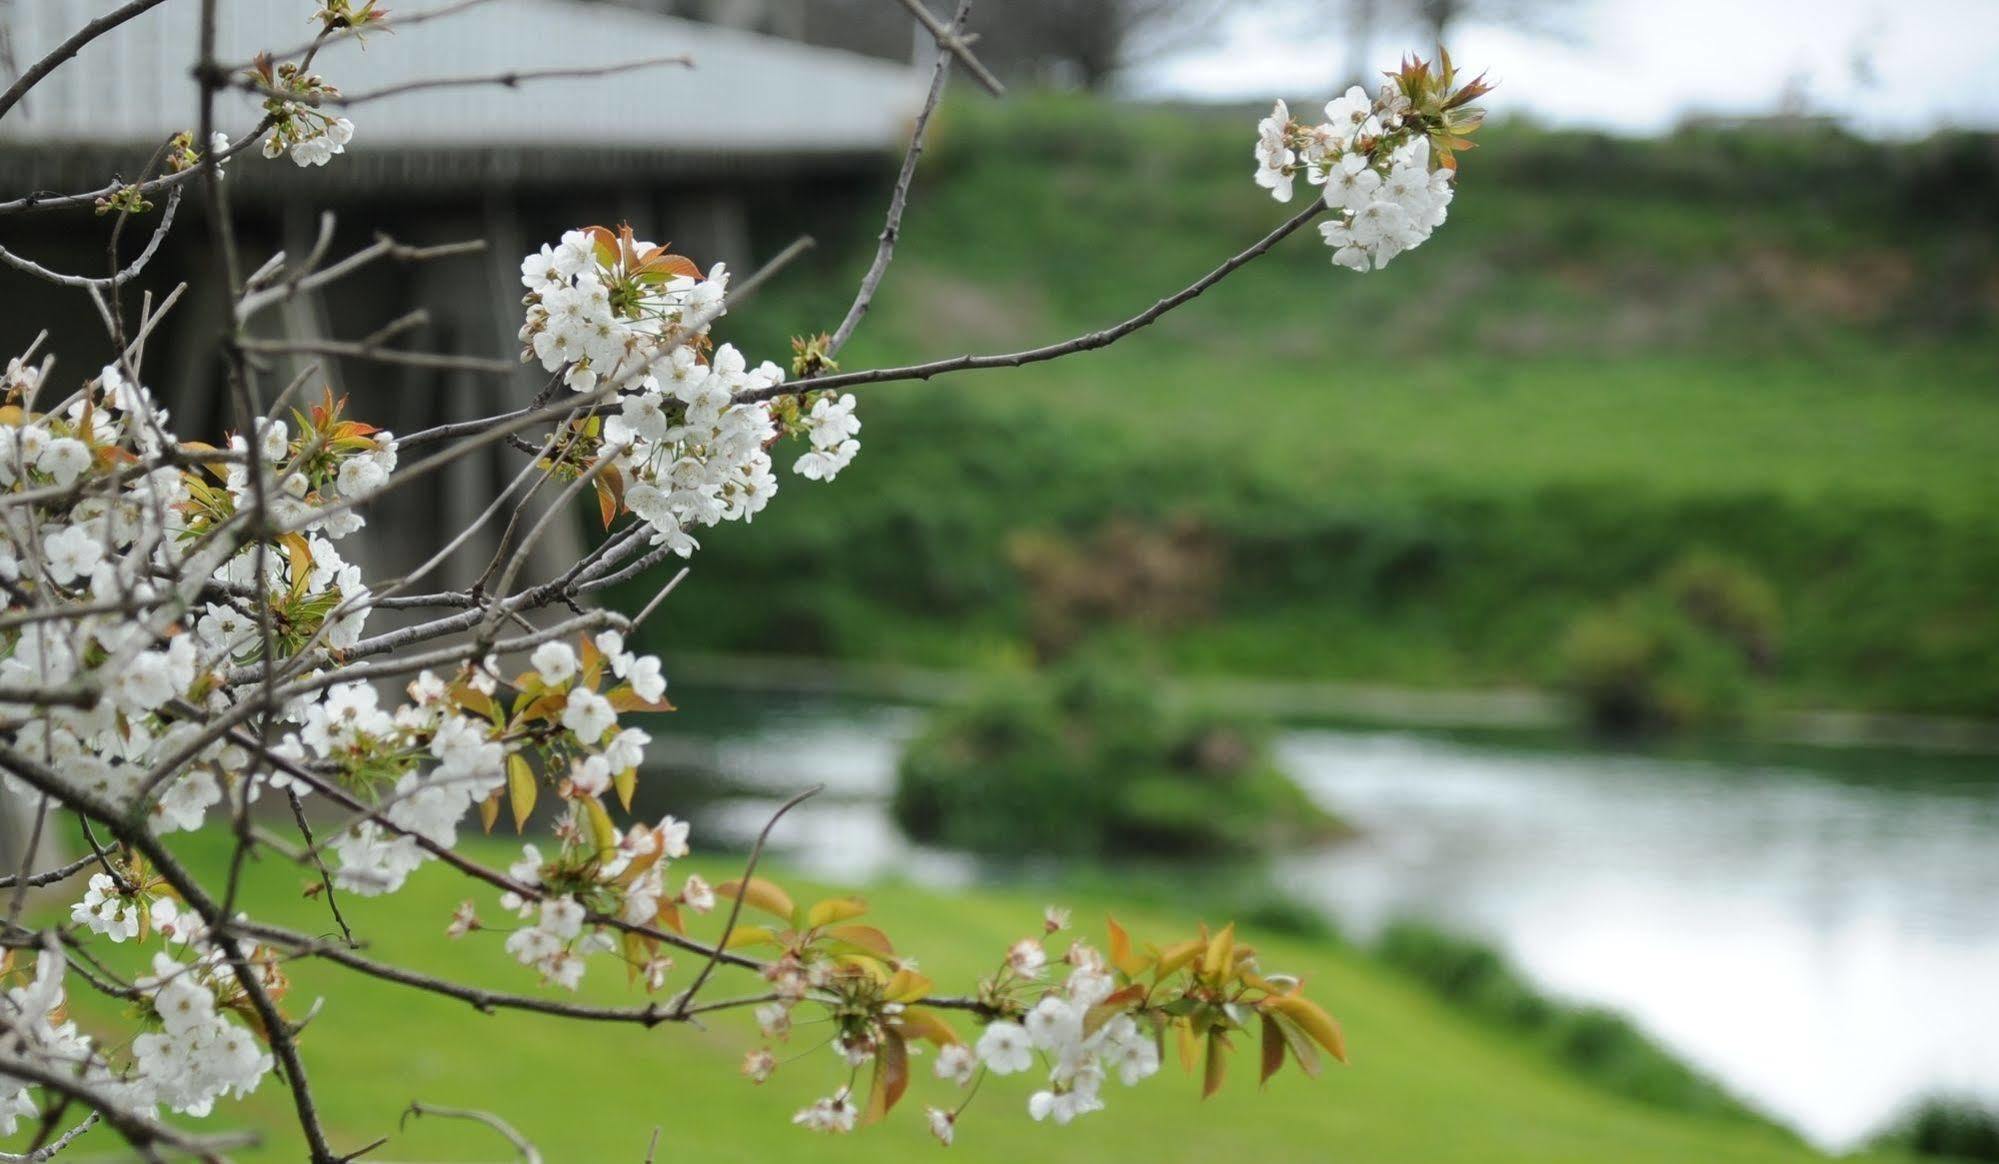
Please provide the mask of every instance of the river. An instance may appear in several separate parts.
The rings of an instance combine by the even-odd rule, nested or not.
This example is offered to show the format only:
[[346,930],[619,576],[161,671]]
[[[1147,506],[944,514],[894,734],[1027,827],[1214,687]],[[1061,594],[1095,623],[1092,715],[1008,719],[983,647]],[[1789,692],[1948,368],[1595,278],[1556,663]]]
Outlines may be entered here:
[[[1424,917],[1493,942],[1549,994],[1613,1007],[1760,1108],[1829,1149],[1853,1146],[1922,1095],[1946,1091],[1999,1100],[1999,761],[1833,752],[1707,756],[1643,755],[1389,731],[1289,729],[1276,741],[1281,760],[1318,801],[1360,827],[1361,838],[1281,860],[1272,876],[1285,891],[1326,911],[1344,931],[1363,938],[1394,917]],[[938,885],[971,882],[982,870],[970,859],[909,844],[883,811],[899,746],[921,721],[911,708],[822,700],[685,694],[667,746],[680,763],[711,769],[743,793],[712,814],[710,826],[736,842],[748,839],[781,795],[818,782],[828,791],[789,817],[772,842],[794,866],[848,883],[891,874]]]

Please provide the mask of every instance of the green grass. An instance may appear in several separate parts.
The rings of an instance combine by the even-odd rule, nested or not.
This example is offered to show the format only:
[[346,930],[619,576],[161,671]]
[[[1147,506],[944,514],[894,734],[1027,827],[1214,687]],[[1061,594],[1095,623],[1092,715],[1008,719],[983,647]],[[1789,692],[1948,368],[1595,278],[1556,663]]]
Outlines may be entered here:
[[[992,1079],[963,1122],[954,1158],[976,1161],[1145,1159],[1159,1161],[1243,1159],[1502,1164],[1717,1161],[1738,1164],[1796,1164],[1820,1158],[1780,1133],[1750,1124],[1689,1118],[1614,1098],[1565,1073],[1505,1034],[1461,1018],[1411,983],[1352,951],[1319,941],[1257,938],[1269,965],[1300,971],[1346,1026],[1354,1063],[1314,1083],[1287,1071],[1262,1092],[1254,1085],[1254,1056],[1239,1061],[1222,1096],[1198,1103],[1198,1082],[1172,1068],[1140,1089],[1115,1089],[1108,1109],[1064,1130],[1032,1124],[1023,1111],[1028,1088],[1018,1079]],[[303,1036],[303,1052],[335,1147],[347,1150],[392,1131],[411,1099],[498,1111],[537,1142],[549,1161],[639,1160],[651,1127],[661,1126],[660,1160],[883,1160],[937,1151],[922,1128],[921,1107],[945,1090],[924,1071],[890,1124],[848,1138],[818,1139],[788,1125],[790,1112],[833,1085],[835,1059],[827,1050],[808,1054],[759,1089],[735,1074],[750,1041],[748,1016],[718,1017],[706,1030],[596,1026],[518,1014],[480,1015],[459,1002],[425,996],[321,965],[296,964],[287,1009],[297,1015],[323,995],[327,1004]],[[1013,940],[1037,926],[1044,897],[992,890],[943,895],[906,885],[871,891],[874,917],[942,983],[970,983]],[[468,890],[456,877],[432,866],[393,899],[346,902],[373,955],[490,986],[532,990],[528,972],[508,964],[493,933],[454,944],[441,934],[448,914]],[[414,1122],[379,1153],[389,1160],[495,1160],[504,1146],[476,1125],[426,1119]],[[245,1160],[293,1160],[300,1154],[284,1086],[270,1078],[249,1102],[224,1108],[209,1125],[254,1126],[267,1137]],[[244,902],[255,913],[324,929],[322,907],[296,899],[296,873],[269,863],[253,870]],[[1187,928],[1185,911],[1124,903],[1087,891],[1068,898],[1080,921],[1113,909],[1141,938]],[[633,1000],[607,966],[593,966],[583,996],[609,1002]],[[201,869],[219,866],[220,838],[200,835],[179,845]],[[722,974],[709,989],[716,998],[748,987]],[[103,1021],[103,1007],[77,1000],[85,1024]],[[692,867],[726,875],[727,865],[696,861]],[[490,917],[490,893],[472,892]],[[809,1028],[794,1045],[811,1046]]]
[[[1080,541],[1115,516],[1157,525],[1188,517],[1212,529],[1225,568],[1212,618],[1154,635],[1165,658],[1186,670],[1454,686],[1559,683],[1562,633],[1579,613],[1645,587],[1689,552],[1718,551],[1770,581],[1783,607],[1783,652],[1767,683],[1775,703],[1999,716],[1999,527],[1999,348],[1990,278],[1999,238],[1977,207],[1999,180],[1981,138],[1885,148],[1834,137],[1718,135],[1632,142],[1500,125],[1466,161],[1452,218],[1424,248],[1367,277],[1333,269],[1309,230],[1158,324],[1108,350],[1030,367],[865,389],[863,455],[834,488],[798,483],[751,527],[716,530],[660,627],[660,645],[972,665],[1021,655],[1029,598],[1006,552],[1018,531],[1051,531]],[[948,108],[883,293],[842,359],[849,368],[1029,346],[1107,325],[1183,285],[1283,218],[1243,173],[1246,114],[1033,100]],[[875,226],[863,215],[846,247],[829,245],[723,330],[758,353],[839,318]]]

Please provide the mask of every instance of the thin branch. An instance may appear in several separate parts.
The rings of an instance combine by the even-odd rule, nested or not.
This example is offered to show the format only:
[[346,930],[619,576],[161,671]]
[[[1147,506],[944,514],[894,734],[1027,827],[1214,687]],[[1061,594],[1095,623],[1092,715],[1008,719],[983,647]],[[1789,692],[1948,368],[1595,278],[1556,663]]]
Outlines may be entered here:
[[245,351],[265,355],[310,355],[357,359],[405,366],[504,375],[513,373],[517,366],[516,361],[491,358],[385,348],[373,343],[326,340],[268,340],[246,339],[240,342]]
[[[25,885],[30,888],[37,888],[63,881],[85,868],[97,860],[96,854],[88,854],[60,867],[29,875],[25,880]],[[21,881],[16,875],[8,875],[0,878],[0,888],[11,888]]]
[[164,2],[164,0],[131,0],[126,4],[88,22],[25,72],[0,96],[0,119],[4,117],[32,89],[44,78],[98,37]]
[[160,218],[142,252],[126,267],[107,277],[68,275],[53,271],[0,246],[0,260],[30,275],[45,281],[68,287],[106,289],[117,288],[139,275],[155,255],[173,224],[183,191],[177,186],[170,193]]
[[727,950],[748,893],[748,887],[768,838],[780,819],[794,807],[822,791],[823,785],[815,785],[796,794],[777,808],[757,836],[747,858],[739,887],[720,935],[714,945],[714,953],[704,965],[688,988],[677,998],[673,1013],[678,1017],[686,1015],[696,995],[714,971],[723,952]]
[[[1194,283],[1119,324],[1061,342],[1019,352],[989,355],[963,355],[916,365],[835,374],[808,382],[813,389],[830,389],[879,383],[928,379],[951,372],[1021,366],[1103,348],[1147,326],[1174,309],[1195,298],[1326,211],[1323,202],[1316,201],[1251,246],[1226,261]],[[736,396],[737,403],[750,403],[798,393],[800,384],[780,384]]]
[[[315,54],[323,48],[378,32],[389,32],[457,14],[493,0],[457,0],[457,2],[411,12],[392,13],[388,18],[357,26],[325,32],[282,52],[269,52],[262,55],[275,62]],[[226,73],[235,73],[254,68],[258,62],[252,60],[219,66]]]
[[[923,151],[929,122],[945,91],[953,56],[950,52],[939,51],[926,99],[914,122],[905,156],[892,192],[884,227],[879,236],[877,251],[844,318],[833,333],[825,349],[827,356],[833,356],[843,347],[867,312],[893,257],[910,186]],[[948,32],[953,35],[963,28],[973,0],[960,0]],[[919,3],[916,10],[927,12]]]
[[232,82],[234,86],[263,96],[319,107],[351,107],[393,96],[434,89],[476,87],[491,85],[510,88],[537,81],[557,79],[592,79],[663,66],[694,67],[693,57],[683,54],[644,58],[600,66],[574,66],[513,70],[492,73],[422,78],[355,93],[332,94],[326,93],[304,94],[268,84],[252,76],[239,76]]
[[499,1116],[485,1111],[426,1104],[413,1100],[403,1117],[429,1115],[445,1118],[469,1120],[483,1124],[505,1138],[519,1154],[523,1164],[543,1164],[543,1158],[533,1143]]
[[801,235],[775,256],[746,278],[733,284],[728,292],[732,308],[739,306],[758,291],[764,283],[790,265],[795,259],[816,246],[816,241],[811,235]]

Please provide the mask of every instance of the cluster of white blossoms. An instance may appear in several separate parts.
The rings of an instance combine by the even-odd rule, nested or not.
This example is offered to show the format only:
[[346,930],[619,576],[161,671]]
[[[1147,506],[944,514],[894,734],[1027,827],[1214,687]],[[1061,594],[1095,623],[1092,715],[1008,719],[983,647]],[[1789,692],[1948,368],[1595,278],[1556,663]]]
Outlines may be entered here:
[[262,108],[269,125],[260,148],[267,159],[287,155],[301,168],[324,165],[343,152],[355,133],[350,119],[329,113],[320,104],[340,97],[340,89],[291,62],[274,64],[262,60],[248,75],[250,81],[267,94]]
[[[163,951],[154,955],[152,975],[135,983],[141,991],[149,994],[160,1029],[140,1034],[131,1045],[138,1078],[149,1081],[155,1090],[151,1101],[188,1115],[207,1116],[218,1098],[251,1094],[274,1065],[273,1058],[245,1027],[224,1017],[229,1003],[242,997],[234,972],[219,950],[210,949],[184,964]],[[282,986],[275,963],[253,964],[253,969],[264,976],[266,988]],[[254,957],[254,946],[243,946],[244,954]]]
[[[0,715],[37,717],[37,731],[19,733],[14,744],[111,806],[124,806],[143,795],[156,830],[194,829],[222,795],[222,780],[247,766],[247,754],[225,734],[204,731],[201,715],[228,711],[234,696],[214,678],[263,657],[269,628],[272,649],[288,655],[310,643],[337,647],[357,642],[368,613],[367,590],[328,541],[360,526],[339,483],[360,489],[350,462],[365,461],[364,480],[394,464],[393,437],[340,419],[325,404],[290,438],[284,422],[270,422],[258,433],[259,476],[248,473],[249,443],[239,438],[228,452],[175,443],[164,428],[168,418],[143,389],[111,367],[55,410],[36,414],[11,405],[0,427],[0,486],[41,499],[0,509],[0,580],[35,606],[84,610],[74,617],[14,623],[0,632],[0,689],[31,691],[69,687],[101,691],[102,698],[51,708],[0,700]],[[265,489],[268,513],[286,528],[282,553],[231,537],[258,488]],[[36,375],[17,367],[10,376],[23,399],[43,388]],[[272,606],[276,629],[262,625],[256,611],[260,590]],[[169,447],[201,464],[186,469],[166,463]]]
[[[163,951],[153,955],[153,973],[133,982],[135,996],[141,1000],[148,1029],[133,1038],[125,1054],[103,1049],[66,1017],[65,960],[60,953],[46,947],[37,953],[32,980],[0,995],[0,1054],[49,1065],[130,1111],[149,1113],[158,1107],[193,1116],[207,1115],[219,1097],[249,1095],[273,1069],[274,1060],[246,1026],[227,1017],[244,996],[224,955],[183,922],[161,932],[179,937],[186,963]],[[15,1134],[23,1119],[43,1114],[29,1083],[0,1074],[0,1136]],[[238,951],[267,988],[281,995],[286,987],[275,960],[252,943],[238,943]]]
[[779,488],[769,447],[783,434],[805,436],[811,446],[797,458],[793,470],[809,479],[830,481],[851,462],[860,447],[854,397],[810,392],[809,382],[775,401],[760,399],[785,382],[785,370],[768,360],[753,368],[739,351],[726,343],[707,355],[709,326],[725,312],[728,271],[719,263],[704,274],[687,259],[634,237],[628,226],[617,232],[595,227],[567,232],[556,246],[545,245],[521,262],[527,316],[520,331],[523,360],[536,360],[575,392],[607,395],[600,422],[581,428],[567,455],[578,468],[606,456],[622,507],[650,527],[650,542],[685,557],[699,547],[692,531],[730,521],[749,521],[768,504]]
[[1362,272],[1384,267],[1397,255],[1421,245],[1445,220],[1455,192],[1455,151],[1467,148],[1482,115],[1470,103],[1490,88],[1481,78],[1454,89],[1454,74],[1446,55],[1438,69],[1412,58],[1373,97],[1356,85],[1325,105],[1323,123],[1309,124],[1296,120],[1281,99],[1257,127],[1255,181],[1281,203],[1290,201],[1298,177],[1315,187],[1334,217],[1318,227],[1338,265]]
[[[1117,981],[1099,951],[1079,941],[1072,945],[1063,962],[1072,968],[1063,984],[1035,1001],[1019,1021],[1001,1020],[989,1023],[976,1044],[976,1061],[997,1076],[1033,1070],[1038,1056],[1048,1067],[1047,1086],[1031,1094],[1027,1107],[1033,1119],[1067,1124],[1079,1116],[1102,1109],[1101,1087],[1112,1074],[1129,1087],[1158,1072],[1160,1061],[1155,1034],[1141,1028],[1129,1014],[1114,1014],[1097,1026],[1090,1023],[1091,1012],[1117,992]],[[1040,977],[1042,969],[1039,944],[1016,946],[1008,961],[1023,981]],[[970,1064],[967,1056],[939,1057],[937,1073],[969,1081]]]

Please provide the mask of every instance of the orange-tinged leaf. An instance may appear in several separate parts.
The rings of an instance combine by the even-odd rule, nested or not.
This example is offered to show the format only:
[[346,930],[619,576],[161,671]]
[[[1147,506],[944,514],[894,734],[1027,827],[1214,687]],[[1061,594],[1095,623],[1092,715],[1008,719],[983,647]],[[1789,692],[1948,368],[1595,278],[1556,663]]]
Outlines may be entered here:
[[1285,1060],[1286,1046],[1284,1034],[1277,1021],[1270,1013],[1263,1013],[1261,1017],[1261,1059],[1260,1084],[1264,1084],[1280,1070]]
[[1199,1041],[1192,1028],[1191,1024],[1183,1020],[1175,1024],[1179,1057],[1184,1070],[1190,1074],[1194,1071],[1199,1058]]
[[909,970],[898,968],[893,975],[882,993],[885,1000],[892,1002],[906,1003],[925,997],[935,984],[927,977]]
[[1107,915],[1106,923],[1109,940],[1109,954],[1112,965],[1129,977],[1134,977],[1143,972],[1148,962],[1145,957],[1134,952],[1129,935],[1113,916]]
[[1154,981],[1162,981],[1190,963],[1203,951],[1204,943],[1199,939],[1190,939],[1177,943],[1155,952]]
[[755,925],[738,926],[730,932],[724,948],[731,949],[760,944],[777,944],[776,934],[768,927]]
[[844,924],[828,928],[824,931],[827,936],[877,955],[892,958],[894,954],[893,944],[884,932],[872,926],[861,924]]
[[879,985],[885,986],[892,974],[886,963],[873,955],[862,953],[843,953],[834,955],[832,960],[838,966],[842,966],[857,970]]
[[927,1040],[939,1047],[956,1044],[962,1041],[955,1030],[939,1015],[933,1011],[919,1007],[908,1007],[895,1020],[906,1036]]
[[751,877],[747,881],[733,880],[722,883],[714,889],[718,897],[733,899],[740,897],[744,904],[775,916],[789,923],[794,919],[796,908],[788,894],[777,885],[763,878]]
[[499,790],[480,802],[479,810],[483,831],[489,835],[497,821],[502,794]]
[[313,558],[309,545],[303,536],[296,533],[284,534],[280,539],[286,553],[291,576],[290,597],[295,601],[303,594],[308,584]]
[[1221,1088],[1225,1079],[1227,1062],[1227,1047],[1219,1030],[1212,1030],[1207,1038],[1202,1095],[1203,1099],[1209,1098]]
[[1083,1034],[1086,1039],[1093,1035],[1113,1018],[1130,1009],[1131,1005],[1146,996],[1143,987],[1133,984],[1115,992],[1087,1010],[1083,1022]]
[[810,907],[806,918],[809,929],[846,921],[866,913],[867,907],[865,900],[855,897],[822,900]]
[[1234,944],[1234,926],[1231,922],[1218,934],[1209,940],[1202,957],[1202,976],[1211,982],[1218,983],[1226,981],[1233,968]]
[[1323,1070],[1317,1045],[1295,1022],[1281,1013],[1265,1011],[1265,1017],[1275,1021],[1287,1045],[1302,1071],[1310,1078],[1318,1078]]
[[889,1032],[882,1035],[877,1049],[873,1082],[869,1098],[860,1120],[863,1125],[878,1122],[895,1106],[907,1089],[909,1078],[907,1046],[899,1035]]
[[670,712],[676,709],[665,697],[657,701],[648,701],[637,695],[629,685],[621,684],[605,696],[615,710],[621,713],[634,712]]
[[609,529],[615,521],[618,515],[620,503],[618,495],[607,479],[615,474],[615,470],[610,470],[596,478],[594,486],[599,505],[601,521],[605,529]]
[[1298,994],[1266,999],[1261,1005],[1277,1011],[1295,1023],[1338,1061],[1344,1064],[1348,1062],[1342,1031],[1336,1021],[1318,1005]]
[[507,790],[517,834],[522,832],[535,806],[538,792],[538,786],[527,760],[519,752],[509,756]]

